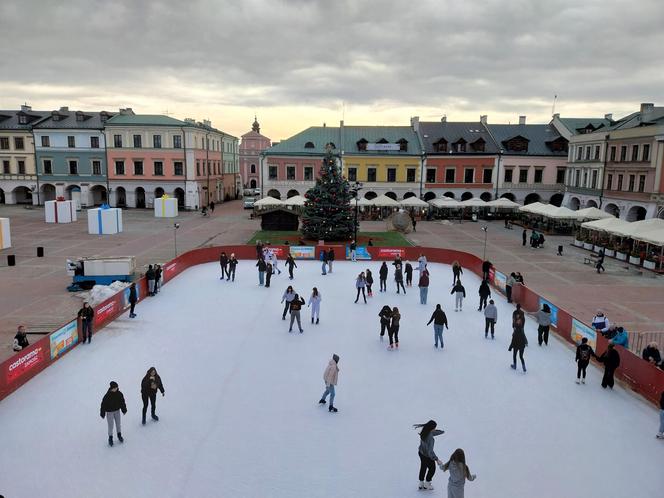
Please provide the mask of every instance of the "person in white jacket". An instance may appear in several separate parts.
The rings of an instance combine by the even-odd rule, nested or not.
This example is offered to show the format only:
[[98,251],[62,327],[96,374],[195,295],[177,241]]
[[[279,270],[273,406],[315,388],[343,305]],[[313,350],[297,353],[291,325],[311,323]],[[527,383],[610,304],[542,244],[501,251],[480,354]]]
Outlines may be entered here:
[[339,368],[338,367],[339,357],[337,354],[333,354],[332,358],[329,362],[327,367],[324,372],[324,376],[323,376],[326,388],[318,404],[326,404],[326,399],[329,393],[330,397],[330,403],[328,411],[334,413],[338,411],[336,407],[334,407],[335,387],[337,385]]
[[316,287],[314,287],[308,303],[308,307],[311,307],[311,323],[313,324],[315,318],[315,323],[319,325],[320,302],[321,304],[322,299],[321,295]]
[[602,334],[608,331],[610,327],[610,323],[608,319],[605,315],[602,310],[598,310],[597,313],[592,320],[592,327]]
[[17,352],[22,350],[29,346],[29,342],[26,335],[25,326],[21,325],[18,328],[17,333],[13,341],[13,351]]

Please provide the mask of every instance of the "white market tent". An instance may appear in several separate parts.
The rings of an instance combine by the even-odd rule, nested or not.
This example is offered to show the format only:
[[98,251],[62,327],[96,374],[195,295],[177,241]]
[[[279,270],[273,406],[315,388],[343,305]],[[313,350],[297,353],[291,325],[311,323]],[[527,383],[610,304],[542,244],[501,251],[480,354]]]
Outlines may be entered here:
[[595,220],[613,218],[615,217],[613,215],[605,211],[603,211],[595,207],[590,207],[582,209],[576,211],[577,215],[577,219],[582,220]]
[[479,198],[471,198],[460,202],[461,207],[487,207],[487,202]]
[[304,206],[307,199],[304,197],[299,195],[295,195],[295,196],[289,198],[284,201],[283,202],[284,205],[291,206]]
[[638,236],[639,240],[646,243],[651,244],[658,246],[664,246],[664,228],[659,228],[652,231],[646,232]]
[[428,208],[429,207],[428,203],[414,196],[401,200],[400,205],[403,207]]
[[518,211],[522,212],[534,214],[543,214],[541,210],[547,205],[544,204],[539,202],[535,202],[530,204],[519,207]]
[[259,200],[254,203],[254,207],[259,207],[259,208],[271,206],[281,206],[284,204],[281,200],[268,196]]
[[447,197],[443,197],[441,198],[437,198],[430,201],[428,203],[437,208],[457,208],[461,207],[461,203],[454,199]]
[[656,218],[644,220],[629,223],[611,230],[611,232],[619,236],[633,238],[639,240],[641,235],[650,232],[657,231],[664,228],[664,220]]
[[487,206],[490,207],[502,209],[508,209],[517,210],[520,206],[519,204],[506,198],[501,198],[487,202]]
[[591,230],[607,232],[611,233],[614,228],[620,227],[624,225],[629,225],[629,222],[615,218],[616,217],[612,217],[599,220],[591,221],[580,224],[582,228]]
[[374,206],[373,201],[365,198],[361,198],[357,201],[355,198],[351,200],[351,206],[355,207],[356,203],[358,207]]
[[372,205],[379,207],[399,207],[399,203],[384,194],[383,194],[372,200]]
[[549,206],[545,211],[544,215],[550,218],[555,219],[578,219],[577,212],[565,207],[558,207],[551,205],[546,205]]

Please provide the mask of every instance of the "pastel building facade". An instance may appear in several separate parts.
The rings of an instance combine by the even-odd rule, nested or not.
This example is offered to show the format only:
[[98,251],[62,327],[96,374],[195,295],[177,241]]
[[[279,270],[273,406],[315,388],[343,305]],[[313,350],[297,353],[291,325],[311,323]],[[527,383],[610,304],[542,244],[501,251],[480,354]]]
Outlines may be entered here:
[[241,136],[241,140],[239,148],[240,164],[240,176],[243,188],[250,189],[255,189],[260,187],[260,154],[271,146],[271,140],[260,133],[260,125],[255,117],[251,131]]

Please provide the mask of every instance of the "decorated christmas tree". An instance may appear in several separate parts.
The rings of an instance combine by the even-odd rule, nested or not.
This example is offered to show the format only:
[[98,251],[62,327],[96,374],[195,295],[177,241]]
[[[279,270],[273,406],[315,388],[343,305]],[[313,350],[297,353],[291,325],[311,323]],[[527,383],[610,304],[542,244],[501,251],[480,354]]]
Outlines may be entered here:
[[334,154],[328,149],[322,163],[319,176],[314,187],[305,194],[306,200],[302,217],[302,233],[307,238],[317,240],[348,240],[352,238],[354,231],[354,215],[350,204],[351,196],[349,182],[341,176]]

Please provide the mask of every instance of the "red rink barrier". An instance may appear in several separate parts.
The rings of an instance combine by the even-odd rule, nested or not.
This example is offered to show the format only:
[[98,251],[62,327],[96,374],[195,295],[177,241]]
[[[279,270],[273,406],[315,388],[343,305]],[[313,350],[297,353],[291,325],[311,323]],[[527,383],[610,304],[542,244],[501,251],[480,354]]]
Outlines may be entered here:
[[[0,401],[52,363],[68,353],[70,349],[52,359],[50,353],[50,338],[55,332],[43,338],[0,364]],[[621,358],[621,365],[617,372],[618,377],[624,381],[634,390],[652,402],[658,403],[660,394],[664,389],[664,372],[622,347],[618,347]],[[403,261],[411,261],[415,267],[418,258],[423,254],[429,262],[448,264],[458,261],[465,270],[469,270],[478,275],[482,274],[482,260],[475,255],[450,249],[411,246],[389,249],[374,247],[367,247],[373,261],[392,260],[397,251],[401,252]],[[167,283],[188,268],[200,264],[218,261],[221,250],[229,254],[234,253],[237,259],[256,260],[255,246],[241,245],[201,248],[189,251],[168,262],[163,265],[163,283]],[[122,314],[129,306],[125,295],[126,291],[122,291],[94,307],[95,313],[93,332],[96,333],[107,324]],[[512,292],[513,300],[521,305],[526,311],[535,312],[539,307],[539,295],[524,285],[515,285]],[[564,310],[558,307],[558,327],[552,330],[561,337],[571,343],[572,316]],[[334,245],[316,246],[316,260],[319,260],[321,249],[334,248],[338,260],[345,260],[342,246]],[[140,302],[147,294],[147,283],[144,277],[136,281]],[[599,353],[606,351],[607,340],[600,336],[597,340],[597,348]],[[282,256],[288,255],[289,246],[271,245],[270,247],[279,249]],[[363,261],[357,264],[370,263],[369,261]]]

